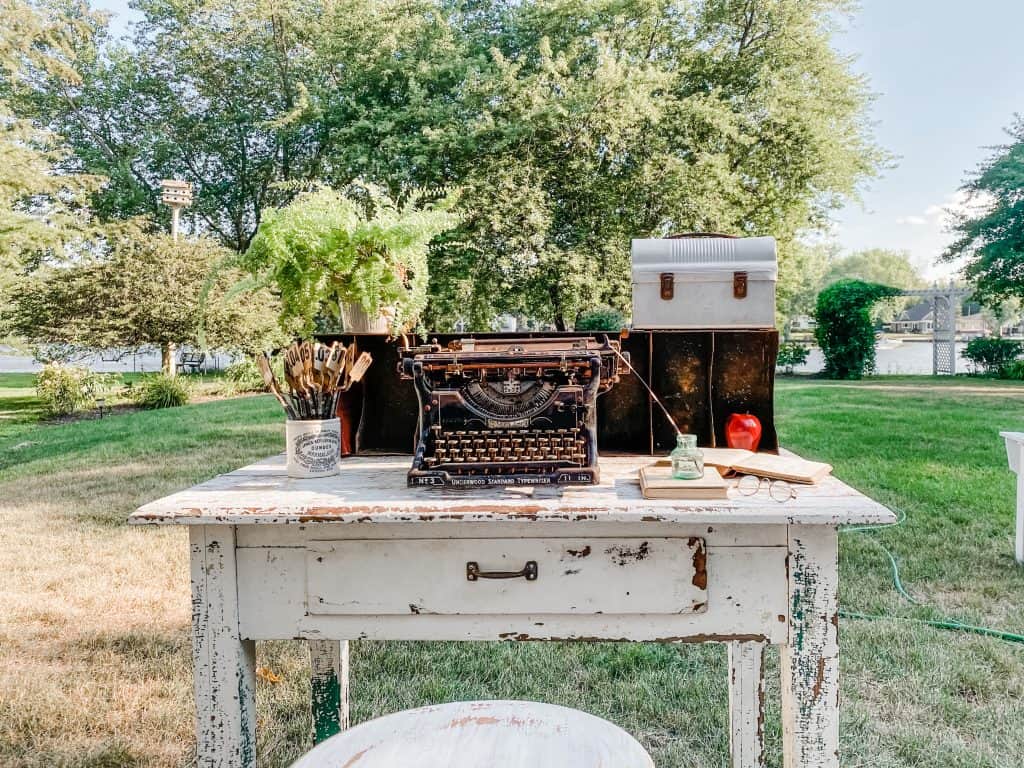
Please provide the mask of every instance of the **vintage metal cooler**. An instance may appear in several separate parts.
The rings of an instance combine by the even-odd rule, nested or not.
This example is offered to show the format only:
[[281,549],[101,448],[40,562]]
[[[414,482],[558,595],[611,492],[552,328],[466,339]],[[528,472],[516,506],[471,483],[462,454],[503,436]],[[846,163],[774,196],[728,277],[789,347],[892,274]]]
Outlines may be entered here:
[[775,327],[775,289],[777,277],[776,239],[770,237],[740,238],[718,235],[701,235],[650,239],[633,239],[632,246],[633,329],[769,329]]

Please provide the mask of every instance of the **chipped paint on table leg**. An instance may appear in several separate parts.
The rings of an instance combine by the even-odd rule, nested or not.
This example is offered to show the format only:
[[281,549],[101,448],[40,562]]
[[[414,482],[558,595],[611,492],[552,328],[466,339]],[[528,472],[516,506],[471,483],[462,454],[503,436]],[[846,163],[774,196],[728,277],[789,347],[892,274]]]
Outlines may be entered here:
[[190,526],[190,571],[192,587],[192,626],[196,720],[197,764],[200,768],[249,768],[255,765],[255,642],[241,639],[239,632],[235,554],[235,528],[228,526]]
[[763,664],[765,644],[760,642],[735,642],[728,643],[730,675],[729,683],[730,743],[731,768],[764,768],[764,700],[765,692]]
[[788,575],[791,615],[788,644],[781,649],[784,765],[788,768],[839,768],[839,655],[838,632],[838,537],[836,528],[821,526],[790,526],[789,531],[789,548]]
[[311,706],[314,743],[319,743],[349,727],[349,641],[321,640],[309,640],[311,666]]
[[1015,559],[1018,564],[1024,565],[1024,442],[1014,446],[1020,453],[1020,470],[1017,476],[1017,495],[1015,545]]

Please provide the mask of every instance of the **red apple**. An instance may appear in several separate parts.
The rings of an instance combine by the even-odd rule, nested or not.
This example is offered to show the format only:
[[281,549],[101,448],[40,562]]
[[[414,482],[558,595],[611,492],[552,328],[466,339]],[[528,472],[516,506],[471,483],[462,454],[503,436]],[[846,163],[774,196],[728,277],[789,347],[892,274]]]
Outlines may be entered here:
[[758,417],[748,413],[735,413],[730,415],[726,423],[725,432],[727,446],[731,448],[739,448],[757,452],[762,432],[762,427]]

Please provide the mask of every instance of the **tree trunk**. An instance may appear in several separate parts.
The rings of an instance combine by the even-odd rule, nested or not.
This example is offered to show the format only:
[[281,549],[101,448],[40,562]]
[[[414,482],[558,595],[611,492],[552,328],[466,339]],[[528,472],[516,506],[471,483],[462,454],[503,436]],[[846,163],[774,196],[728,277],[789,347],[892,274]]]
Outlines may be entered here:
[[171,342],[166,342],[162,344],[161,351],[162,363],[161,367],[163,373],[169,376],[176,376],[176,369],[174,357],[175,355],[175,345]]

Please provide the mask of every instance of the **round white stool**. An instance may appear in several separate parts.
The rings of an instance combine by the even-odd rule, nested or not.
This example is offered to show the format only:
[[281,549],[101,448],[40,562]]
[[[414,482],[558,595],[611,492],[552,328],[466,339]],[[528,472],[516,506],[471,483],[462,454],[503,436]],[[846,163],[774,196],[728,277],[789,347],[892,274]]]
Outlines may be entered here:
[[293,764],[292,768],[468,768],[652,768],[654,762],[640,744],[624,730],[605,720],[577,710],[543,703],[498,700],[450,703],[399,712],[363,723],[326,740]]

